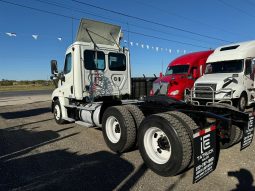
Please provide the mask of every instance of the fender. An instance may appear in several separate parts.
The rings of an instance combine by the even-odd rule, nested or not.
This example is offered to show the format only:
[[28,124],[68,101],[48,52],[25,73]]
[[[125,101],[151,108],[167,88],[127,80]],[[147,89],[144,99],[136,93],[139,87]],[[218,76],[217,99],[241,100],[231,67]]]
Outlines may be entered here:
[[65,106],[68,105],[68,98],[65,98],[59,88],[58,88],[54,90],[52,94],[52,105],[51,103],[52,113],[54,110],[54,102],[57,100],[59,100],[61,106],[61,110],[62,116],[63,118],[67,118],[68,117],[67,112],[67,108],[66,110]]

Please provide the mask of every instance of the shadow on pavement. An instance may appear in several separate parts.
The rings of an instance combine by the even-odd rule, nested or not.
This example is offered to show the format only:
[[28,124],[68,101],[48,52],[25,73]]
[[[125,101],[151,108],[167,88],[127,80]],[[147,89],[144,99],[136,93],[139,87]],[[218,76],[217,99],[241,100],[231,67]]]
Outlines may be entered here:
[[51,112],[51,111],[50,107],[42,107],[44,108],[39,108],[28,110],[16,111],[12,112],[0,113],[0,117],[1,116],[6,119],[15,119],[19,118],[28,117],[34,116],[42,114],[49,112]]
[[167,190],[170,191],[175,189],[175,188],[181,181],[186,175],[186,173],[182,173],[184,174],[181,174],[177,180],[170,186],[169,187]]
[[0,190],[18,189],[19,190],[112,190],[118,186],[134,169],[133,165],[127,161],[109,152],[103,151],[91,154],[78,155],[75,153],[71,153],[66,150],[57,150],[24,157],[5,161],[3,163],[0,174]]
[[[55,118],[48,118],[50,119],[39,120],[32,122],[21,124],[20,124],[10,127],[6,128],[9,130],[24,126],[35,124],[39,123],[53,120]],[[39,127],[34,127],[35,129],[40,127],[38,126]],[[31,129],[33,129],[32,127]]]
[[236,188],[231,191],[254,191],[255,189],[254,185],[253,187],[253,183],[254,179],[253,176],[249,170],[248,172],[248,170],[243,168],[238,171],[230,171],[228,172],[228,176],[237,178],[238,182],[239,182],[236,186]]
[[127,180],[125,182],[118,190],[121,190],[119,191],[124,190],[122,191],[126,190],[130,190],[139,180],[146,172],[148,170],[147,166],[143,163],[144,164],[141,164],[133,175]]
[[[79,133],[75,133],[71,134],[61,137],[60,136],[57,131],[45,130],[47,131],[33,131],[25,129],[19,128],[14,129],[16,128],[11,127],[11,128],[4,129],[0,129],[0,161],[3,160],[9,160],[15,157],[26,154],[32,150],[45,145],[62,140],[75,135]],[[72,128],[74,127],[68,127],[70,128],[66,128],[66,130]]]
[[12,129],[6,128],[8,129],[0,129],[0,158],[5,155],[7,155],[24,149],[29,148],[42,143],[55,139],[59,137],[58,133],[49,130],[36,132],[37,131],[30,131],[25,129],[17,128],[18,129],[10,128]]
[[[79,155],[65,149],[49,151],[36,151],[35,149],[77,134],[79,133],[75,133],[62,137],[59,135],[59,131],[53,131],[49,130],[43,131],[35,131],[26,129],[10,127],[12,128],[0,129],[0,190],[112,190],[117,188],[124,180],[128,178],[121,189],[130,189],[139,180],[142,175],[146,172],[147,168],[142,164],[133,175],[134,167],[131,163],[115,154],[106,151],[102,151],[90,154]],[[68,127],[60,131],[68,130],[73,127]],[[30,153],[33,149],[34,153]],[[46,149],[52,147],[48,146]]]

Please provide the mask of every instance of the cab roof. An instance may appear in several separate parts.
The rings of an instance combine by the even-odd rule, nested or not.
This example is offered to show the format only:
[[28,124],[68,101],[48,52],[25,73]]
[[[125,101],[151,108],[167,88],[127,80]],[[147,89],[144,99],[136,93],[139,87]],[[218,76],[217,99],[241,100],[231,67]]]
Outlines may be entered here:
[[213,54],[210,55],[207,61],[208,62],[214,62],[228,60],[232,60],[243,59],[251,57],[255,57],[255,40],[251,41],[250,41],[235,43],[219,47],[215,50]]
[[169,67],[170,65],[173,66],[177,65],[190,64],[190,65],[193,64],[198,63],[200,59],[207,59],[209,55],[213,53],[213,50],[209,50],[207,51],[203,51],[197,52],[186,54],[177,58],[171,62],[170,61]]

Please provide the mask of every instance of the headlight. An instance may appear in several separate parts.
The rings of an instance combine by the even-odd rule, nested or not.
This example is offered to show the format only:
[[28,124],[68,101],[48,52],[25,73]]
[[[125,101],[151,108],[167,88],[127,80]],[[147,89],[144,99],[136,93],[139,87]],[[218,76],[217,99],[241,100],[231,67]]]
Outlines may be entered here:
[[174,96],[178,94],[179,92],[179,90],[174,90],[176,91],[172,91],[170,94],[170,95]]
[[231,92],[227,92],[224,96],[224,98],[231,98]]

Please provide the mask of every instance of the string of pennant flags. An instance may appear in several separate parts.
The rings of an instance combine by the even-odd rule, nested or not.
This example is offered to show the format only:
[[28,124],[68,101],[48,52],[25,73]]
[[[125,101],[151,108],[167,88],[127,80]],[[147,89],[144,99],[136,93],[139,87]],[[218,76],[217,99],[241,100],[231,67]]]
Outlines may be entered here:
[[[124,43],[126,46],[129,45],[129,47],[138,47],[143,49],[152,50],[158,52],[163,52],[163,51],[171,54],[172,53],[180,54],[184,54],[188,53],[188,51],[184,49],[184,50],[168,48],[165,48],[157,46],[152,46],[148,44],[144,43],[136,42],[125,40],[124,39]],[[6,32],[5,34],[10,37],[17,37],[17,34],[14,32]],[[40,35],[38,34],[32,34],[31,36],[34,40],[38,40]],[[56,40],[61,41],[64,39],[61,37],[57,37]],[[190,50],[189,52],[191,52]]]
[[139,47],[143,49],[152,50],[156,51],[157,52],[163,52],[163,51],[167,52],[171,54],[171,53],[184,54],[188,53],[188,51],[187,50],[173,49],[169,48],[165,48],[157,46],[152,46],[147,44],[136,42],[124,40],[124,42],[126,45],[130,45],[132,47]]
[[[17,37],[17,34],[13,32],[6,32],[5,34],[10,37]],[[39,37],[39,35],[37,34],[32,34],[31,37],[35,40],[37,40]],[[64,39],[62,37],[58,37],[56,38],[58,41],[62,41]]]

